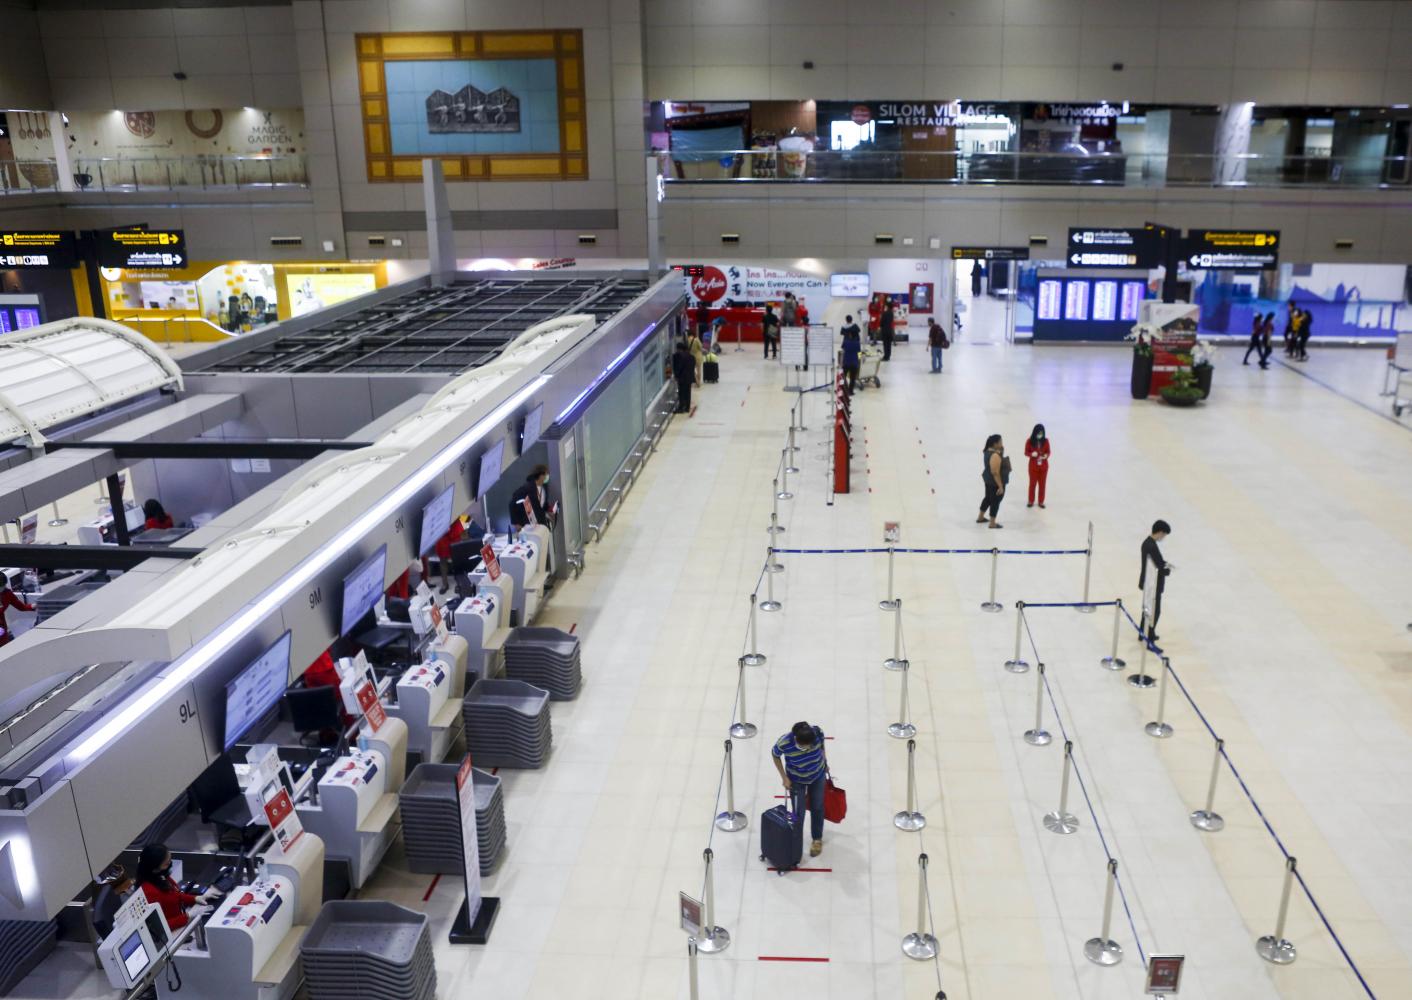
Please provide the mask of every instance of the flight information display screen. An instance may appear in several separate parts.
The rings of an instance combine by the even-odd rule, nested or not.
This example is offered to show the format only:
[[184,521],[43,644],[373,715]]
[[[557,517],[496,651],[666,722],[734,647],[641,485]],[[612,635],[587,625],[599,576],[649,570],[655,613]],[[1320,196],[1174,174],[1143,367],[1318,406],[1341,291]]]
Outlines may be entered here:
[[224,749],[229,749],[266,713],[276,704],[283,695],[288,684],[291,641],[291,633],[287,630],[269,649],[226,685],[226,700],[224,734]]
[[344,580],[340,635],[347,636],[362,617],[373,608],[383,593],[386,567],[387,549],[385,543],[379,549]]
[[531,410],[526,417],[522,437],[521,449],[522,453],[536,442],[539,438],[542,430],[543,403]]
[[501,475],[505,442],[503,438],[482,455],[480,463],[477,490],[478,496],[485,496],[498,480]]
[[437,541],[449,531],[451,523],[455,484],[447,488],[424,508],[421,523],[418,554],[425,555],[433,549]]

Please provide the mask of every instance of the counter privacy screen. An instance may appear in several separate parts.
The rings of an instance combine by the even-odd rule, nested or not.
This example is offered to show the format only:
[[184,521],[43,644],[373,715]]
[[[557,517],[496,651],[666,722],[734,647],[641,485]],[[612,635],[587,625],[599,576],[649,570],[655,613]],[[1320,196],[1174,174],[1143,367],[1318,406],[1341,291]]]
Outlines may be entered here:
[[423,557],[433,550],[437,541],[450,530],[455,486],[448,487],[432,501],[424,507],[420,531],[418,554]]
[[287,631],[254,661],[226,685],[226,698],[223,749],[228,750],[266,713],[276,704],[283,695],[288,684],[291,642],[291,633]]
[[385,543],[352,573],[344,579],[340,635],[348,636],[359,620],[374,607],[384,590],[387,549]]

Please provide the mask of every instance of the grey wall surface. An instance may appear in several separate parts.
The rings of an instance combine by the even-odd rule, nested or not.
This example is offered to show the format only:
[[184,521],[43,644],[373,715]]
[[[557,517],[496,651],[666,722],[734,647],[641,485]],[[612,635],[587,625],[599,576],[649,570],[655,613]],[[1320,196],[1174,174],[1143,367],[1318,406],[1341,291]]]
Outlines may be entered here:
[[0,0],[0,108],[32,109],[46,109],[52,106],[48,73],[41,41],[39,18],[29,5],[19,0]]

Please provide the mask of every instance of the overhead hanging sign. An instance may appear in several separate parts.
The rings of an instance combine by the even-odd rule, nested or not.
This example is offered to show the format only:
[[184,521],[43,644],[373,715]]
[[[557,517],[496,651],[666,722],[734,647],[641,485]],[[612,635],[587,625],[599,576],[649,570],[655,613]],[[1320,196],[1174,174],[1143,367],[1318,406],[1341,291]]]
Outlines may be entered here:
[[113,230],[96,232],[99,262],[102,267],[129,269],[149,269],[183,267],[188,262],[183,230]]
[[77,264],[77,252],[76,239],[72,232],[50,230],[46,231],[0,231],[0,269],[19,269],[52,267],[71,268]]
[[1131,269],[1149,269],[1157,264],[1158,241],[1153,231],[1143,228],[1106,229],[1101,228],[1070,228],[1065,259],[1070,267],[1093,267]]
[[951,251],[951,260],[1028,260],[1030,256],[1029,247],[989,247],[967,246],[952,246]]
[[1196,269],[1241,270],[1261,270],[1275,268],[1278,264],[1279,231],[1221,230],[1188,230],[1183,245],[1183,255],[1189,267]]

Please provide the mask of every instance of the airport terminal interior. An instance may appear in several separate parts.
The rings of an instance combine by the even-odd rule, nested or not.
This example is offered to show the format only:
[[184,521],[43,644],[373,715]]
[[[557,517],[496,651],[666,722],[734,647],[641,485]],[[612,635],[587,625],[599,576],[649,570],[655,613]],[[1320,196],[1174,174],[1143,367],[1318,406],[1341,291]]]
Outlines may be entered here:
[[445,1000],[837,998],[1399,1000],[1412,994],[1412,524],[1412,0],[0,0],[0,996],[28,1000]]

